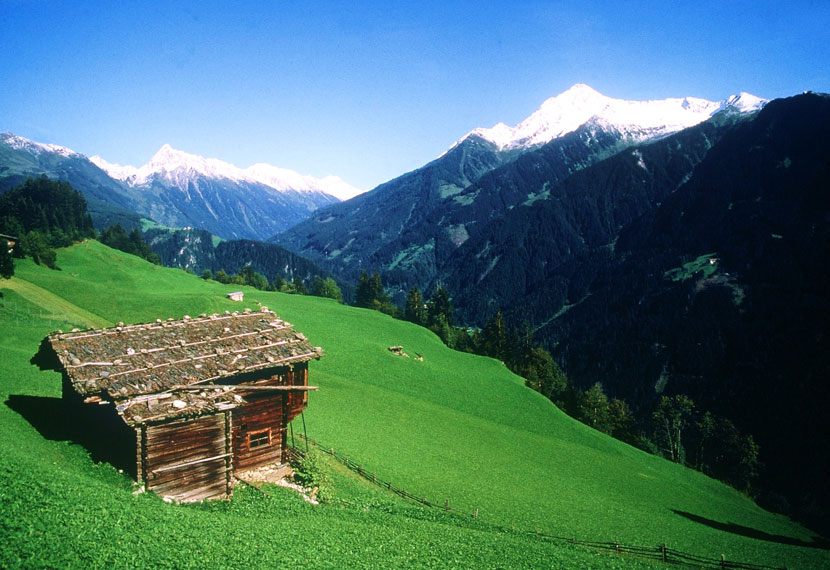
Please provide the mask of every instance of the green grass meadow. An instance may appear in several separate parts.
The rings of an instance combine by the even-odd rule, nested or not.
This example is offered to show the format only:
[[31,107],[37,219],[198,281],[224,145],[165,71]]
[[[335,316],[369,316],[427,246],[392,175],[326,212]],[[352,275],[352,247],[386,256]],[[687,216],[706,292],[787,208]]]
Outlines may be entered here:
[[[591,541],[611,541],[648,546],[660,545],[701,555],[789,568],[830,568],[830,555],[816,535],[781,516],[765,512],[740,493],[701,474],[641,452],[570,419],[495,360],[450,351],[429,331],[375,312],[344,306],[326,299],[263,292],[244,287],[245,303],[227,301],[228,286],[148,263],[91,241],[58,251],[59,272],[18,260],[14,279],[0,282],[3,296],[0,315],[0,567],[170,567],[286,567],[625,568],[652,567],[657,564],[534,536],[533,531]],[[314,507],[284,489],[270,488],[268,496],[239,486],[231,501],[191,505],[168,504],[152,494],[134,494],[132,480],[66,437],[60,415],[60,375],[41,371],[29,363],[44,335],[58,328],[102,326],[256,307],[267,306],[326,351],[324,358],[310,364],[310,383],[321,389],[311,393],[305,417],[309,436],[412,494],[467,513],[479,510],[478,520],[411,504],[359,479],[333,462],[326,463],[334,484],[332,501]],[[401,344],[410,358],[394,355],[387,348]]]

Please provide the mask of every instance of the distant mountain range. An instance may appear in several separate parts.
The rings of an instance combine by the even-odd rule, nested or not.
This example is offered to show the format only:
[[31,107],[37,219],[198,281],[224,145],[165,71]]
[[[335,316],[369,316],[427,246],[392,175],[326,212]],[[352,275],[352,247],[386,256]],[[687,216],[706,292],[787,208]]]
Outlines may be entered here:
[[116,220],[129,227],[137,224],[136,213],[171,227],[199,227],[225,238],[264,239],[302,220],[319,207],[335,203],[360,191],[336,177],[317,179],[265,164],[256,164],[244,170],[217,159],[209,159],[179,151],[165,144],[148,163],[139,168],[112,164],[97,156],[90,158],[62,146],[39,143],[5,132],[0,137],[0,189],[16,185],[28,176],[44,175],[67,181],[85,194],[96,223],[100,228]]

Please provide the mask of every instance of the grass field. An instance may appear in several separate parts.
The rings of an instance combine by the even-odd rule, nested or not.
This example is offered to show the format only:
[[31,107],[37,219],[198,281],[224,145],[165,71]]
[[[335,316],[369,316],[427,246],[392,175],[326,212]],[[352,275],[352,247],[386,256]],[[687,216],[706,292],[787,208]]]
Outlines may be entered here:
[[[780,516],[768,514],[738,492],[704,476],[622,444],[567,417],[494,360],[452,352],[427,330],[373,312],[339,305],[329,300],[245,289],[246,304],[225,300],[226,287],[176,270],[158,267],[90,241],[58,252],[59,273],[22,261],[13,280],[0,282],[4,294],[0,342],[0,482],[0,567],[140,567],[295,566],[302,563],[320,567],[639,567],[650,563],[498,529],[494,525],[581,539],[647,545],[666,543],[672,548],[703,555],[791,568],[830,568],[830,556],[812,533]],[[133,496],[131,480],[108,465],[94,462],[85,449],[66,439],[60,417],[60,376],[28,364],[43,336],[55,328],[133,322],[258,306],[267,305],[326,351],[326,357],[311,364],[310,381],[321,389],[311,395],[306,417],[309,435],[409,492],[469,513],[479,508],[480,519],[450,516],[406,503],[361,482],[332,465],[336,500],[315,508],[280,489],[267,496],[239,490],[231,502],[187,506],[168,505],[152,495]],[[401,344],[409,355],[421,354],[423,361],[395,356],[386,348]]]

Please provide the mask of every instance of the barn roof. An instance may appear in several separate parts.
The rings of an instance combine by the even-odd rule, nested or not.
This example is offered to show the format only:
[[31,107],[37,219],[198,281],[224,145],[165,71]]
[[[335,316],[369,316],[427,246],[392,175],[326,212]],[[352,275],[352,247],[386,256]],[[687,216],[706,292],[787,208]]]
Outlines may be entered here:
[[276,368],[321,357],[322,349],[312,346],[302,334],[293,330],[292,325],[278,318],[274,313],[263,307],[262,311],[218,314],[132,325],[120,325],[114,328],[63,333],[59,331],[46,337],[44,345],[52,350],[76,392],[85,397],[97,397],[116,402],[118,411],[128,423],[146,421],[148,417],[160,416],[166,418],[191,414],[200,415],[235,406],[241,399],[225,388],[207,386],[201,392],[182,388],[196,384],[220,382],[224,379],[270,368]]

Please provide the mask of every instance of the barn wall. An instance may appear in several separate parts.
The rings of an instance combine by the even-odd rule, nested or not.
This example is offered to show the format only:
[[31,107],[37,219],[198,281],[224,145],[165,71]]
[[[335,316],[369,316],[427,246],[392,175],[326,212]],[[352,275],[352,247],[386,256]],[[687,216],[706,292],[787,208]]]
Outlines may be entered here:
[[232,444],[230,437],[230,417],[227,412],[202,417],[146,426],[142,435],[144,476],[147,489],[183,502],[226,497],[230,493]]
[[[285,428],[283,412],[285,393],[271,393],[257,395],[246,394],[247,403],[233,409],[234,469],[239,470],[249,469],[263,464],[281,462]],[[267,444],[263,442],[267,439]]]

